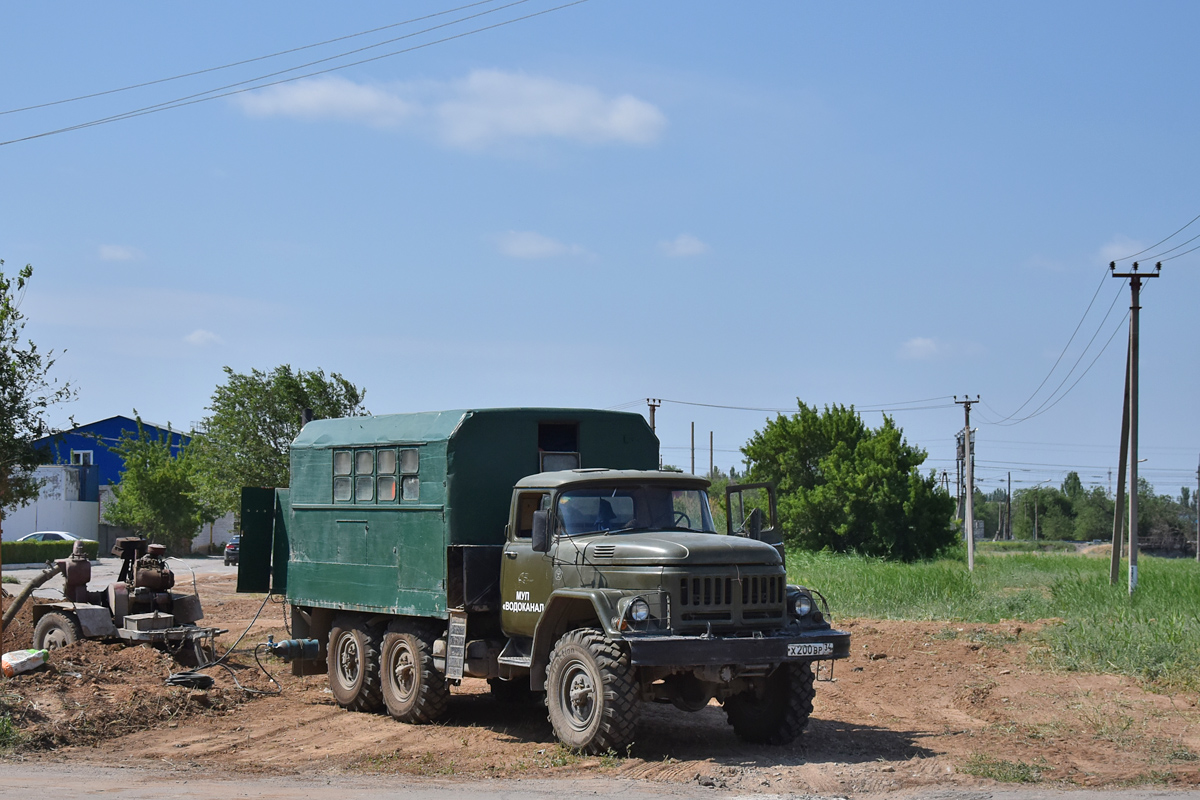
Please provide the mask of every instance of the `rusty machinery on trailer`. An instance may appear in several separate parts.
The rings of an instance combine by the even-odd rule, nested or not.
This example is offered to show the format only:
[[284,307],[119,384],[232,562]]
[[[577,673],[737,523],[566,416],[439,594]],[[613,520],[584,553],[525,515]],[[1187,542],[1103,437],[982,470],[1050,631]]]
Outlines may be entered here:
[[64,601],[37,604],[33,607],[35,648],[54,649],[82,639],[117,639],[133,643],[148,643],[166,649],[182,661],[200,664],[212,659],[214,639],[223,629],[195,625],[204,616],[198,595],[175,592],[175,577],[166,562],[165,545],[151,543],[143,537],[118,538],[111,553],[123,560],[118,580],[99,590],[90,590],[87,585],[91,577],[91,563],[83,553],[82,542],[77,542],[70,557],[58,560],[54,566],[65,578]]

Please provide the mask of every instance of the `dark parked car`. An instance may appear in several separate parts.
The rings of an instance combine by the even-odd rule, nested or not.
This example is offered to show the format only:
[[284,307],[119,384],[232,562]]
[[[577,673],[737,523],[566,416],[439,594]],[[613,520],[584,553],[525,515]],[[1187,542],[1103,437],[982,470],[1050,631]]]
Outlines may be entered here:
[[234,535],[227,544],[224,551],[224,563],[226,566],[239,564],[240,539],[240,535]]

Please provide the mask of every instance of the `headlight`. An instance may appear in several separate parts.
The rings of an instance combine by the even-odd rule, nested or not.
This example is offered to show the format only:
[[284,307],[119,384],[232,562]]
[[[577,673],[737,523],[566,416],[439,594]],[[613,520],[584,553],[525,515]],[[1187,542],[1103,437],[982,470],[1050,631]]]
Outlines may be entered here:
[[650,609],[648,604],[644,599],[638,598],[631,603],[629,609],[629,618],[636,622],[644,622],[650,617]]
[[795,612],[798,617],[805,617],[812,611],[813,603],[811,596],[806,593],[801,593],[796,596],[794,606]]

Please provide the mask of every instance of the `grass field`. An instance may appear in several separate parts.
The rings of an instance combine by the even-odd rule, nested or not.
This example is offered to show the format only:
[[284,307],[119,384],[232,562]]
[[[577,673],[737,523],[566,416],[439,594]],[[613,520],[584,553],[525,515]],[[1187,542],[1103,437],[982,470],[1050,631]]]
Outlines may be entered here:
[[1139,557],[1139,587],[1133,599],[1128,596],[1124,563],[1118,586],[1109,585],[1109,559],[1082,555],[1014,552],[977,556],[975,573],[969,573],[962,557],[906,564],[861,557],[801,552],[788,554],[789,578],[821,591],[829,600],[834,615],[889,619],[936,620],[989,623],[1005,619],[1028,620],[1060,619],[1041,633],[1049,652],[1050,664],[1057,668],[1132,675],[1158,690],[1200,690],[1200,564],[1192,560]]

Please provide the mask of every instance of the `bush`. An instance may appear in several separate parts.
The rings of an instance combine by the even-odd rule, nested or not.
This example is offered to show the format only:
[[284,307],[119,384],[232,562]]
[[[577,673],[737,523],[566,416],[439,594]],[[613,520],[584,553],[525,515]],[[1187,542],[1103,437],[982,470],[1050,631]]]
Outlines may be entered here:
[[[26,564],[41,563],[70,556],[74,545],[74,541],[53,541],[49,542],[30,541],[26,542],[4,542],[0,548],[0,561],[5,564]],[[96,559],[98,552],[98,542],[84,542],[84,550],[89,559]]]

